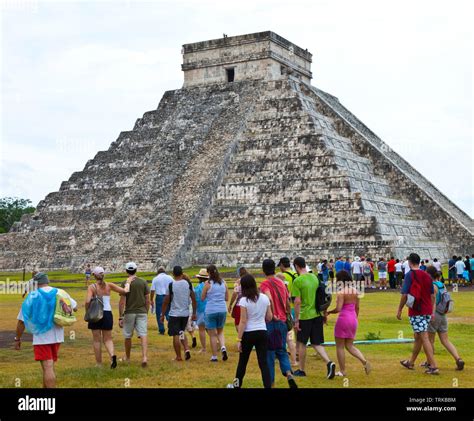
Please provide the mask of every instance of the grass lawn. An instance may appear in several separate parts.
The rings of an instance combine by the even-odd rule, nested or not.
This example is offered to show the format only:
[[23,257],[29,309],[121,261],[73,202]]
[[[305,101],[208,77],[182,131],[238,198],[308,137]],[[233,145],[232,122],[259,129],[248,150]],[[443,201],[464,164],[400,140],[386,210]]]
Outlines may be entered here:
[[[209,387],[224,387],[233,380],[238,358],[235,348],[236,333],[232,318],[228,316],[225,329],[229,358],[228,362],[209,363],[210,354],[199,354],[193,351],[191,361],[178,363],[172,361],[174,354],[170,337],[158,335],[155,315],[149,316],[149,367],[145,369],[140,368],[140,350],[137,337],[133,339],[132,361],[128,367],[120,363],[116,370],[95,367],[92,345],[91,334],[83,320],[85,289],[82,275],[59,272],[51,272],[52,284],[63,287],[79,302],[78,321],[72,328],[65,328],[66,341],[60,348],[60,358],[56,366],[58,387],[124,387],[128,381],[131,387],[173,387],[186,388]],[[399,360],[409,357],[412,344],[376,345],[361,345],[360,349],[373,364],[373,372],[367,377],[359,362],[346,354],[348,382],[339,377],[329,382],[325,377],[325,366],[312,350],[308,350],[306,371],[309,377],[297,379],[299,387],[318,387],[341,388],[345,387],[400,388],[432,387],[437,388],[474,387],[474,352],[472,347],[474,331],[474,289],[453,294],[455,302],[455,311],[449,315],[450,337],[467,364],[463,372],[456,371],[453,359],[437,342],[436,355],[441,372],[440,376],[427,376],[419,366],[413,372],[400,367]],[[369,332],[379,333],[382,339],[413,337],[405,310],[402,322],[398,321],[395,316],[399,300],[398,292],[384,291],[366,294],[362,299],[357,339],[364,339]],[[22,387],[41,387],[41,374],[39,363],[34,361],[31,343],[25,342],[20,352],[7,348],[0,349],[0,387],[16,387],[19,381]],[[20,295],[0,294],[0,331],[13,331],[16,325],[16,317],[22,301]],[[244,387],[262,387],[255,355],[252,355],[244,382]],[[122,356],[124,351],[123,340],[118,324],[118,295],[113,295],[112,300],[115,321],[114,338],[117,356]],[[325,329],[326,341],[333,341],[333,331],[336,318],[332,315]],[[8,274],[2,273],[0,280],[21,280],[21,274],[16,273]],[[286,380],[277,372],[276,387],[286,387]],[[108,280],[118,281],[124,278],[122,274],[108,275]],[[335,347],[328,347],[329,356],[336,361]],[[188,272],[193,276],[199,268],[191,268]],[[222,272],[235,272],[235,267]],[[145,274],[145,278],[150,279],[154,274]],[[109,361],[104,348],[104,361]],[[417,364],[423,361],[422,354]]]

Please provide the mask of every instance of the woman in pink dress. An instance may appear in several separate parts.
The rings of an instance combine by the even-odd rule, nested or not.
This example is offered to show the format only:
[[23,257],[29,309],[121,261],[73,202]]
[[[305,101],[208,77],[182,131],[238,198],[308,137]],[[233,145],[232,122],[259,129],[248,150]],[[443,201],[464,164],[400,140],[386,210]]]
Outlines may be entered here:
[[352,284],[352,280],[348,272],[342,270],[336,273],[337,288],[338,290],[337,295],[336,308],[326,314],[333,314],[340,313],[335,325],[334,336],[335,336],[337,357],[340,369],[336,374],[338,376],[345,376],[345,349],[362,363],[367,375],[371,370],[371,366],[362,353],[353,344],[355,338],[358,325],[359,301],[359,297],[357,289]]

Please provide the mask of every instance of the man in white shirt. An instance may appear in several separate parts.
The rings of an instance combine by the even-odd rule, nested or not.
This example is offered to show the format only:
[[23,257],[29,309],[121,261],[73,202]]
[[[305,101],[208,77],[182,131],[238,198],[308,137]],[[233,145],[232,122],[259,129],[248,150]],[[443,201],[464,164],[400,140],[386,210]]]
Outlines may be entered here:
[[[158,267],[157,275],[152,281],[150,298],[152,309],[155,309],[159,330],[160,335],[165,335],[165,328],[164,323],[160,320],[162,312],[162,305],[167,292],[169,288],[169,284],[173,282],[173,278],[171,276],[167,275],[164,267]],[[169,308],[165,315],[167,322],[169,318],[168,314],[169,312]],[[155,295],[156,297],[156,304],[155,301]]]
[[[33,344],[35,360],[40,361],[43,372],[43,388],[55,388],[56,378],[53,364],[57,361],[60,344],[64,342],[64,328],[53,323],[50,329],[42,333],[36,334],[33,331]],[[51,300],[54,301],[54,305],[51,310],[52,310],[51,318],[53,318],[56,304],[56,301],[54,290],[58,290],[49,286],[49,280],[46,273],[38,272],[33,279],[37,284],[38,288],[47,293],[54,294]],[[25,320],[22,307],[17,317],[17,324],[15,342],[15,350],[21,350],[21,337],[25,329]],[[70,299],[71,305],[74,311],[77,311],[77,302],[62,290],[64,296]],[[25,301],[29,299],[42,299],[41,295],[28,297]],[[36,290],[28,294],[38,294]]]
[[458,281],[460,281],[461,285],[465,285],[465,280],[463,276],[463,273],[466,267],[463,261],[461,256],[459,256],[455,264],[455,268],[457,273],[457,277]]
[[360,281],[362,277],[362,265],[360,261],[360,257],[356,256],[354,260],[351,265],[352,272],[353,276],[353,279],[356,281]]

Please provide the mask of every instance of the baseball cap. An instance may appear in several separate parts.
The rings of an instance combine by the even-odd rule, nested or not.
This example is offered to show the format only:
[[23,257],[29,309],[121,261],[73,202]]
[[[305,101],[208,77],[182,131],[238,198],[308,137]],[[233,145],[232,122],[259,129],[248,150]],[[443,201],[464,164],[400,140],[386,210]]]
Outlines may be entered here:
[[129,262],[125,265],[125,269],[128,270],[136,270],[137,268],[137,264],[134,262]]
[[104,274],[105,272],[105,271],[102,267],[98,266],[93,269],[92,273],[97,275],[100,274]]
[[277,265],[278,266],[284,265],[282,266],[286,267],[290,267],[290,259],[287,257],[281,257]]

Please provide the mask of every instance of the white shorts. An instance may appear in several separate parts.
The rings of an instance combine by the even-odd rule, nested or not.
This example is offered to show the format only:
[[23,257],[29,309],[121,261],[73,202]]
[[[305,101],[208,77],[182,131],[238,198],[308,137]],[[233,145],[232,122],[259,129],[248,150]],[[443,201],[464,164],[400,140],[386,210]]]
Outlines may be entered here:
[[382,278],[386,279],[387,275],[386,272],[384,272],[380,271],[379,274],[379,279]]

